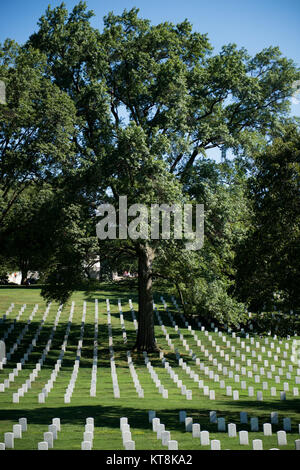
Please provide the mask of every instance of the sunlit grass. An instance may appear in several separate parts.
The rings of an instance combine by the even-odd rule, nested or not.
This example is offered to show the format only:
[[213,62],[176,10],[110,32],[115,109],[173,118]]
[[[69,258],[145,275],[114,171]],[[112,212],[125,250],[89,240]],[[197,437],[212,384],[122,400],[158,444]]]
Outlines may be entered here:
[[[86,417],[93,417],[95,421],[93,449],[123,450],[120,428],[120,418],[127,415],[136,449],[162,450],[166,449],[156,437],[148,420],[148,411],[154,409],[173,439],[178,440],[180,450],[203,450],[211,448],[201,446],[199,438],[193,438],[191,433],[186,432],[184,424],[179,422],[179,410],[185,410],[195,423],[200,423],[201,429],[210,431],[210,439],[220,439],[222,449],[250,450],[254,439],[263,439],[263,449],[278,447],[276,432],[282,428],[282,417],[290,417],[292,421],[292,432],[287,433],[288,445],[280,449],[295,449],[295,439],[299,439],[300,400],[292,395],[292,384],[285,401],[270,396],[270,386],[276,386],[279,394],[284,378],[279,385],[273,379],[268,381],[268,390],[264,391],[264,399],[261,403],[256,400],[256,390],[261,390],[261,384],[256,384],[253,378],[244,377],[248,386],[255,386],[255,397],[249,398],[247,390],[241,390],[236,382],[226,376],[226,385],[239,390],[240,400],[234,401],[199,369],[188,354],[164,311],[158,296],[156,302],[171,339],[181,356],[210,387],[215,389],[216,399],[210,400],[190,377],[179,367],[174,353],[170,349],[160,326],[156,322],[155,331],[157,341],[167,360],[183,382],[193,393],[192,401],[186,400],[174,383],[164,367],[158,355],[148,355],[162,383],[169,392],[169,399],[162,399],[145,366],[143,355],[132,351],[136,335],[127,299],[132,298],[134,310],[138,311],[136,290],[128,285],[122,288],[107,284],[99,291],[77,291],[63,309],[49,352],[38,376],[19,403],[12,403],[12,396],[26,380],[40,358],[53,326],[58,307],[56,303],[52,304],[36,345],[25,365],[6,391],[0,394],[0,442],[4,442],[4,433],[9,432],[22,416],[28,419],[28,431],[23,433],[22,439],[15,439],[15,449],[36,449],[53,418],[61,418],[62,429],[54,445],[55,449],[80,450]],[[27,288],[11,289],[0,289],[0,314],[1,318],[11,303],[15,302],[15,307],[4,323],[0,324],[0,338],[13,321],[22,305],[27,304],[25,311],[6,341],[7,351],[25,326],[35,304],[39,303],[39,308],[23,340],[7,365],[0,372],[0,384],[6,378],[23,356],[40,324],[46,305],[39,293],[39,289]],[[61,369],[53,388],[44,403],[38,403],[38,395],[49,379],[60,352],[68,321],[72,300],[75,304],[73,320]],[[217,411],[217,416],[226,418],[226,425],[231,422],[236,423],[238,431],[244,429],[249,431],[249,446],[240,446],[238,437],[229,439],[227,432],[217,432],[217,425],[209,422],[209,413],[212,409]],[[80,333],[84,301],[86,301],[86,315],[79,373],[70,403],[64,403],[64,395],[71,377]],[[108,336],[106,302],[107,297],[110,301],[113,343],[120,394],[120,399],[114,398],[108,349]],[[90,397],[94,339],[95,298],[99,299],[97,397]],[[175,311],[171,310],[185,338],[199,359],[217,373],[217,368],[203,353]],[[129,371],[126,351],[131,349],[131,354],[145,397],[139,399]],[[239,411],[247,411],[250,423],[250,417],[259,417],[259,432],[250,432],[250,425],[240,425]],[[262,424],[269,421],[272,410],[279,413],[279,424],[273,426],[273,435],[269,437],[263,435]],[[120,297],[128,341],[124,345],[117,301]],[[198,332],[202,342],[222,363],[224,358],[219,358],[205,334]],[[215,332],[209,332],[216,343],[226,350],[226,346]],[[291,374],[293,385],[296,366]],[[268,358],[262,353],[263,360]]]

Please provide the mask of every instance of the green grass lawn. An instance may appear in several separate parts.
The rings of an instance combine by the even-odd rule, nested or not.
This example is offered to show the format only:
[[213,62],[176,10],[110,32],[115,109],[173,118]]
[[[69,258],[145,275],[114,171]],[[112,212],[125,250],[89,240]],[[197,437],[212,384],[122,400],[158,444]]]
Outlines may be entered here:
[[[12,403],[12,396],[28,378],[42,354],[51,333],[59,304],[52,303],[37,342],[26,363],[13,382],[0,395],[0,442],[4,442],[4,433],[9,432],[22,416],[28,420],[28,430],[23,433],[22,439],[15,439],[15,449],[36,450],[53,417],[61,418],[62,429],[54,443],[54,449],[80,450],[86,418],[93,417],[95,421],[93,449],[106,450],[124,450],[120,428],[120,418],[126,416],[130,425],[133,439],[137,450],[166,450],[153,432],[148,419],[148,410],[154,410],[167,430],[171,432],[171,438],[178,441],[179,450],[209,450],[210,446],[201,446],[199,438],[193,438],[191,433],[185,431],[185,425],[179,422],[179,411],[184,410],[202,429],[210,431],[210,439],[220,439],[222,449],[250,450],[254,439],[263,439],[263,449],[278,448],[276,432],[282,429],[283,417],[291,417],[292,431],[287,433],[288,446],[281,446],[282,451],[295,449],[295,440],[299,439],[300,409],[300,399],[292,394],[298,367],[294,364],[290,381],[282,375],[280,384],[275,384],[275,372],[272,379],[262,378],[269,383],[262,402],[256,400],[256,391],[262,389],[262,383],[255,383],[254,377],[240,377],[255,389],[255,397],[248,397],[248,390],[240,390],[234,378],[223,375],[199,346],[169,301],[168,305],[181,331],[193,351],[202,362],[239,392],[240,399],[235,401],[195,364],[170,322],[158,295],[154,298],[160,315],[174,346],[188,364],[210,388],[215,390],[216,400],[210,400],[184,370],[180,367],[156,319],[155,331],[158,344],[165,357],[178,376],[193,394],[193,400],[187,400],[176,386],[157,355],[148,356],[162,383],[169,392],[169,399],[163,399],[146,368],[143,355],[132,351],[136,335],[128,300],[132,299],[135,311],[137,311],[137,295],[135,287],[125,284],[104,284],[100,291],[77,291],[63,309],[52,342],[50,350],[38,376],[18,403]],[[23,356],[40,325],[46,306],[37,287],[24,288],[0,288],[0,319],[12,302],[16,305],[5,321],[0,324],[0,339],[14,321],[22,305],[26,303],[26,309],[5,341],[7,353],[27,323],[35,304],[39,307],[16,351],[0,372],[0,383],[4,382]],[[220,363],[237,373],[225,358],[218,354],[212,342],[234,358],[236,364],[241,362],[230,349],[233,345],[236,349],[241,347],[231,335],[226,334],[230,347],[213,331],[206,336],[204,332],[193,326],[202,344]],[[44,403],[38,403],[38,396],[49,379],[59,356],[66,331],[72,301],[76,302],[68,341],[61,368],[54,386]],[[238,437],[229,438],[226,432],[218,432],[216,424],[209,423],[209,413],[212,409],[217,411],[217,416],[226,418],[226,423],[236,423],[238,430],[249,430],[249,446],[240,446]],[[64,395],[72,374],[80,332],[84,301],[86,301],[86,316],[78,377],[70,403],[64,403]],[[106,299],[110,300],[113,346],[121,398],[114,398],[110,367]],[[96,397],[90,397],[95,327],[95,299],[98,299],[98,360]],[[144,398],[139,398],[129,371],[127,355],[129,349],[139,380],[144,390]],[[263,435],[262,424],[270,421],[271,411],[279,412],[279,425],[273,425],[273,434],[269,437]],[[276,368],[285,360],[284,375],[288,370],[291,357],[283,358],[284,346],[277,340],[268,339],[274,343],[274,356],[280,346]],[[250,432],[250,424],[240,424],[240,411],[247,411],[249,420],[253,417],[259,418],[259,432]],[[284,381],[290,382],[285,401],[270,395],[270,388],[275,385],[278,394],[282,389]],[[128,342],[124,345],[118,305],[118,298],[121,302]],[[261,353],[262,359],[272,361],[267,355],[270,345]],[[251,357],[252,346],[246,356],[255,362],[256,358]],[[250,345],[250,339],[242,339],[246,345]],[[262,344],[265,339],[254,337]]]

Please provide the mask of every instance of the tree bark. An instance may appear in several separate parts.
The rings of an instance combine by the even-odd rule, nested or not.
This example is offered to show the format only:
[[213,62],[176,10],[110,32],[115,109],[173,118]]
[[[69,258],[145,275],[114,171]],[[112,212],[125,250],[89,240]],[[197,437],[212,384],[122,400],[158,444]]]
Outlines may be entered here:
[[137,248],[138,260],[138,294],[139,300],[138,323],[138,330],[135,348],[139,351],[144,351],[151,352],[159,350],[156,344],[154,330],[153,302],[152,283],[152,265],[155,255],[155,251],[147,244],[139,244]]
[[186,308],[182,292],[178,283],[176,282],[175,284],[179,295],[183,310],[184,314],[186,314]]
[[27,279],[28,270],[28,266],[29,264],[27,260],[21,259],[20,261],[21,279],[21,285],[24,285],[25,281],[26,277]]

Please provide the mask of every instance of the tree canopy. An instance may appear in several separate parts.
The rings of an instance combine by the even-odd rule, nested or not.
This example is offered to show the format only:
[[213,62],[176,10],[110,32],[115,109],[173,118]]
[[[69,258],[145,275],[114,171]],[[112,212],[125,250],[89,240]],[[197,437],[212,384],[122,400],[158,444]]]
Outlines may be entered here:
[[[195,32],[187,19],[177,24],[166,22],[155,25],[140,16],[136,7],[117,16],[112,12],[105,17],[103,31],[93,28],[89,22],[93,14],[81,0],[69,14],[64,4],[54,8],[49,7],[39,21],[37,30],[22,47],[9,40],[2,46],[0,74],[7,85],[8,107],[1,106],[2,120],[0,138],[1,165],[0,186],[3,219],[29,183],[50,184],[54,187],[53,199],[59,217],[53,226],[56,242],[47,263],[47,282],[42,295],[66,300],[75,287],[86,255],[99,252],[102,260],[111,251],[137,257],[139,280],[139,329],[137,343],[139,349],[154,349],[152,276],[154,272],[173,281],[182,296],[191,299],[191,312],[198,308],[218,315],[223,322],[226,309],[230,311],[234,322],[245,307],[238,302],[247,300],[247,294],[236,299],[237,251],[248,235],[252,206],[245,189],[249,171],[253,173],[253,155],[258,149],[265,149],[289,122],[289,103],[299,72],[292,60],[283,57],[278,47],[271,46],[251,57],[246,50],[233,44],[224,45],[219,53],[214,53],[207,35]],[[126,196],[129,204],[165,204],[202,203],[205,207],[205,243],[200,253],[188,251],[182,241],[144,238],[109,241],[95,241],[96,206],[104,202],[118,206],[120,196]],[[221,168],[204,161],[207,149],[231,148],[236,156],[236,165]],[[262,164],[256,159],[257,169]]]

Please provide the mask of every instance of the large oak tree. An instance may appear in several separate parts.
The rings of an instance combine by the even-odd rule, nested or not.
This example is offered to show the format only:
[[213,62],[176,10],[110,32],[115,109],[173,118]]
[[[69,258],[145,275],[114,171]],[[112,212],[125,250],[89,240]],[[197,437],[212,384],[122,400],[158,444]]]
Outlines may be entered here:
[[[293,93],[292,85],[299,75],[292,61],[282,56],[278,47],[270,47],[251,57],[247,52],[233,44],[225,45],[219,53],[214,53],[206,35],[193,31],[192,26],[187,20],[175,25],[169,22],[153,25],[147,20],[140,18],[135,8],[120,15],[108,14],[104,19],[104,27],[101,32],[90,25],[91,12],[87,11],[85,3],[80,2],[69,14],[64,5],[53,9],[49,8],[39,22],[37,32],[30,37],[27,46],[38,49],[47,56],[48,77],[73,100],[78,116],[78,135],[74,141],[78,160],[77,177],[78,190],[90,200],[98,203],[106,201],[118,206],[119,196],[127,196],[128,204],[139,203],[145,204],[182,202],[187,200],[183,185],[197,158],[211,148],[249,149],[254,135],[269,136],[288,110],[288,97]],[[152,292],[152,265],[160,240],[141,239],[117,241],[115,246],[127,250],[138,257],[139,285],[139,323],[137,349],[150,351],[156,348],[153,323]]]

